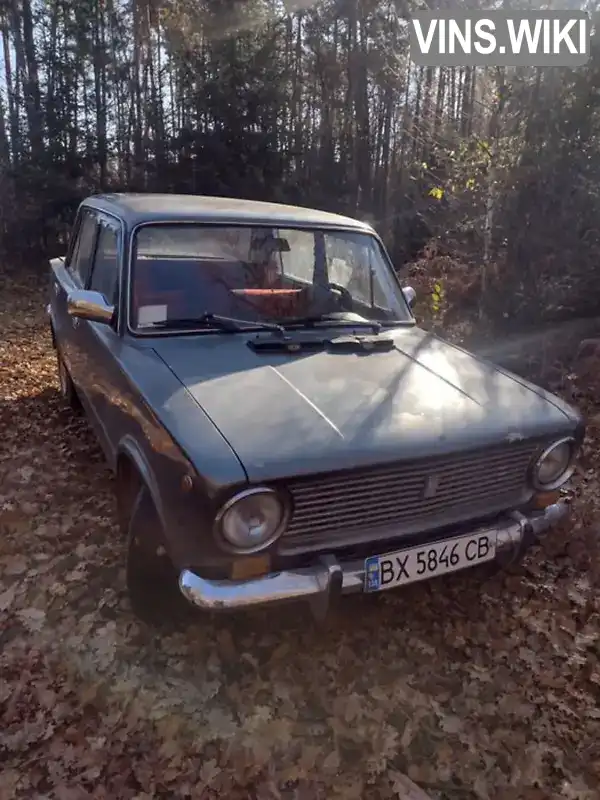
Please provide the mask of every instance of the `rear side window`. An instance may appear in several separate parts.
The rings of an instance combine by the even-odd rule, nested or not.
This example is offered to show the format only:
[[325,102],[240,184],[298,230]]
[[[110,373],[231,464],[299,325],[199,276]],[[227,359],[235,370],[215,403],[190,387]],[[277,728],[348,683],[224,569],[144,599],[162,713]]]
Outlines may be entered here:
[[80,223],[69,266],[70,270],[82,285],[85,286],[90,273],[97,228],[97,222],[95,217],[92,212],[87,209],[83,209]]
[[116,304],[118,284],[118,265],[117,250],[118,238],[115,230],[105,225],[101,225],[98,238],[95,255],[90,285],[89,289],[102,293],[109,304]]

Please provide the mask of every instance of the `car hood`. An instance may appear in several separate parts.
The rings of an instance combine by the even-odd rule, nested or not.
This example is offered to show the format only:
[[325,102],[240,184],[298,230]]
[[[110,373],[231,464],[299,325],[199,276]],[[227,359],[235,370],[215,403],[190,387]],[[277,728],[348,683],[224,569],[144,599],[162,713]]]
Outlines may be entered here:
[[245,334],[166,338],[155,342],[152,346],[203,409],[240,458],[251,482],[283,477],[448,453],[508,441],[520,441],[574,429],[574,422],[560,399],[418,328],[406,327],[380,334],[394,340],[391,350],[365,353],[301,352],[294,354],[252,351]]

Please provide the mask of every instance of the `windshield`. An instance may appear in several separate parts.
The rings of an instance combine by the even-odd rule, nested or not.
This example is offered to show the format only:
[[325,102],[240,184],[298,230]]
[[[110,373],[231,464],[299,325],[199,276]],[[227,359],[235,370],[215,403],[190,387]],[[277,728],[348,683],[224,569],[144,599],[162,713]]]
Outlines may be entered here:
[[131,301],[131,327],[137,332],[162,327],[169,321],[186,320],[188,330],[190,320],[208,314],[225,316],[250,323],[298,324],[335,314],[336,324],[359,317],[380,322],[409,321],[411,315],[384,251],[375,236],[363,233],[343,230],[327,231],[283,228],[164,223],[144,226],[137,230],[134,243]]

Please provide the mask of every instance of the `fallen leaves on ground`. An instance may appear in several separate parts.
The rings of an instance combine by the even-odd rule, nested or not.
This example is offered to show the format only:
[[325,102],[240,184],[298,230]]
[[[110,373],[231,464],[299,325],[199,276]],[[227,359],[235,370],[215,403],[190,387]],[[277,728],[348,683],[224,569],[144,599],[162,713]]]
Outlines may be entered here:
[[379,596],[347,598],[322,627],[314,625],[303,606],[226,618],[200,618],[185,628],[157,636],[134,620],[123,592],[123,544],[116,526],[111,477],[84,420],[74,417],[60,401],[42,290],[24,281],[3,289],[0,310],[0,798],[213,798],[409,798],[413,780],[433,798],[494,800],[589,799],[600,797],[600,617],[598,545],[597,424],[590,427],[573,523],[552,533],[521,567],[481,583],[473,572]]

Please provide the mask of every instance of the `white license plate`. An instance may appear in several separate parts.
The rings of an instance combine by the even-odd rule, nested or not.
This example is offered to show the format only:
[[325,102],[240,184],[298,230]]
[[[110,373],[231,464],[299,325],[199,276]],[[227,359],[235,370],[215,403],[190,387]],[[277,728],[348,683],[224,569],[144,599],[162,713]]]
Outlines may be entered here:
[[490,530],[467,536],[464,536],[370,557],[365,560],[364,592],[376,592],[427,579],[473,566],[494,559],[496,551],[496,530]]

